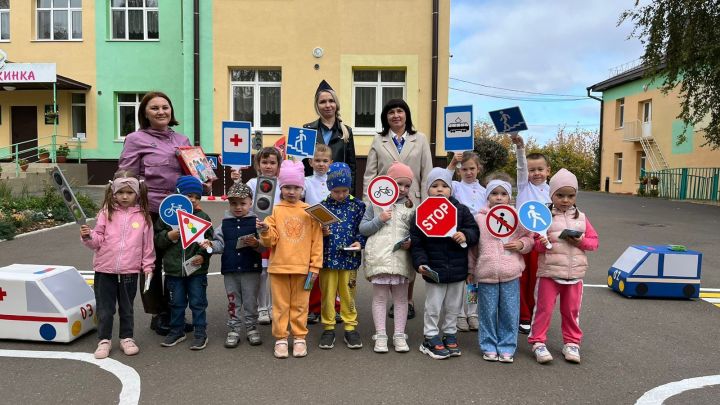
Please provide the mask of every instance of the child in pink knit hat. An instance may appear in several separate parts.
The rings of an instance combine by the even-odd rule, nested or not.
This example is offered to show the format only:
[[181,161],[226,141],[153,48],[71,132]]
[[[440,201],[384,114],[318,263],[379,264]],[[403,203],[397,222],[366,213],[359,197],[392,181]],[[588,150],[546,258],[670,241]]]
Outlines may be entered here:
[[[576,204],[578,185],[576,175],[565,169],[561,169],[550,180],[551,209],[553,217],[551,226],[547,231],[547,237],[541,236],[535,241],[535,250],[539,252],[536,294],[537,300],[528,341],[531,345],[538,363],[547,363],[553,359],[545,344],[557,296],[560,295],[560,311],[562,319],[561,326],[564,346],[562,352],[566,361],[580,364],[580,354],[579,349],[583,334],[579,326],[579,320],[583,288],[583,278],[588,267],[586,252],[598,249],[598,236],[585,214],[577,209]],[[552,249],[546,249],[549,240],[552,244]]]
[[281,201],[274,205],[272,214],[263,221],[257,220],[257,226],[263,246],[271,248],[270,261],[268,269],[273,303],[272,322],[272,334],[276,339],[274,354],[276,358],[285,358],[289,357],[288,342],[289,333],[293,334],[293,357],[303,357],[307,355],[307,347],[306,342],[308,305],[310,290],[304,288],[309,273],[311,273],[310,287],[323,264],[323,238],[320,223],[312,218],[305,210],[309,205],[300,200],[304,185],[304,167],[302,163],[287,160],[282,162],[278,179],[281,190]]

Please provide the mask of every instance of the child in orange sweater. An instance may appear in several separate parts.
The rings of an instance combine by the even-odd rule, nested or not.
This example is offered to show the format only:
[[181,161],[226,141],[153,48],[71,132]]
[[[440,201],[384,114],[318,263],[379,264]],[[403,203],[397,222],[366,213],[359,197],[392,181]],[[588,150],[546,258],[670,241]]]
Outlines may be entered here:
[[311,272],[311,284],[316,279],[323,262],[323,237],[320,223],[313,219],[304,209],[310,206],[300,200],[304,185],[304,168],[301,162],[283,161],[278,179],[281,193],[281,201],[274,206],[273,213],[262,221],[258,220],[257,224],[262,244],[272,249],[268,271],[274,308],[272,314],[272,332],[276,339],[274,354],[276,358],[288,358],[288,325],[293,336],[293,357],[303,357],[307,355],[307,347],[306,343],[308,306],[310,290],[305,290],[306,279]]

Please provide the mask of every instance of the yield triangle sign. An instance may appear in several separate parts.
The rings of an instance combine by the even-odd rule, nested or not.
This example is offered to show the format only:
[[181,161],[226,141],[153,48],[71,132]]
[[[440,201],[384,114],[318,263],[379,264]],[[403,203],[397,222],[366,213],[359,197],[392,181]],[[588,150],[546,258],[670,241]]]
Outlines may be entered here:
[[204,235],[206,230],[212,226],[212,223],[201,218],[181,210],[177,210],[178,219],[180,236],[183,249],[187,249],[193,242],[205,240]]

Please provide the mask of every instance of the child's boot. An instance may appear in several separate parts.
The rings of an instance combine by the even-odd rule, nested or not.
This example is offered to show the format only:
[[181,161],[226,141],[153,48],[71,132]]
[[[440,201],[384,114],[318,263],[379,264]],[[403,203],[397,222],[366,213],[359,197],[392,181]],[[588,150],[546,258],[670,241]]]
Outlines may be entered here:
[[380,333],[373,335],[372,338],[375,342],[374,348],[374,352],[379,353],[387,353],[388,351],[388,336],[385,334],[378,334]]
[[240,341],[239,338],[240,334],[234,331],[230,331],[227,335],[224,345],[227,348],[234,348],[238,346]]
[[445,347],[453,357],[461,356],[461,351],[458,344],[457,340],[456,335],[445,335],[442,340]]
[[408,335],[403,333],[395,333],[393,336],[393,344],[396,352],[402,353],[409,352],[410,348],[407,343]]

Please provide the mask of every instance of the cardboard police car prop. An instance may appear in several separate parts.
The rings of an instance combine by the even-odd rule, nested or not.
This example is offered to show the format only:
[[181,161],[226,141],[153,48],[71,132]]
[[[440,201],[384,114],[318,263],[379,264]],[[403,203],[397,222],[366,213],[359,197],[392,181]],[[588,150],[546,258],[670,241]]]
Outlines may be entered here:
[[682,248],[678,250],[677,245],[666,245],[654,246],[634,245],[627,248],[623,254],[619,257],[608,271],[607,285],[618,293],[627,297],[698,298],[701,280],[702,253]]
[[96,303],[93,291],[74,267],[65,266],[13,264],[0,268],[0,339],[12,339],[59,342],[69,342],[96,328],[97,317],[95,313]]

